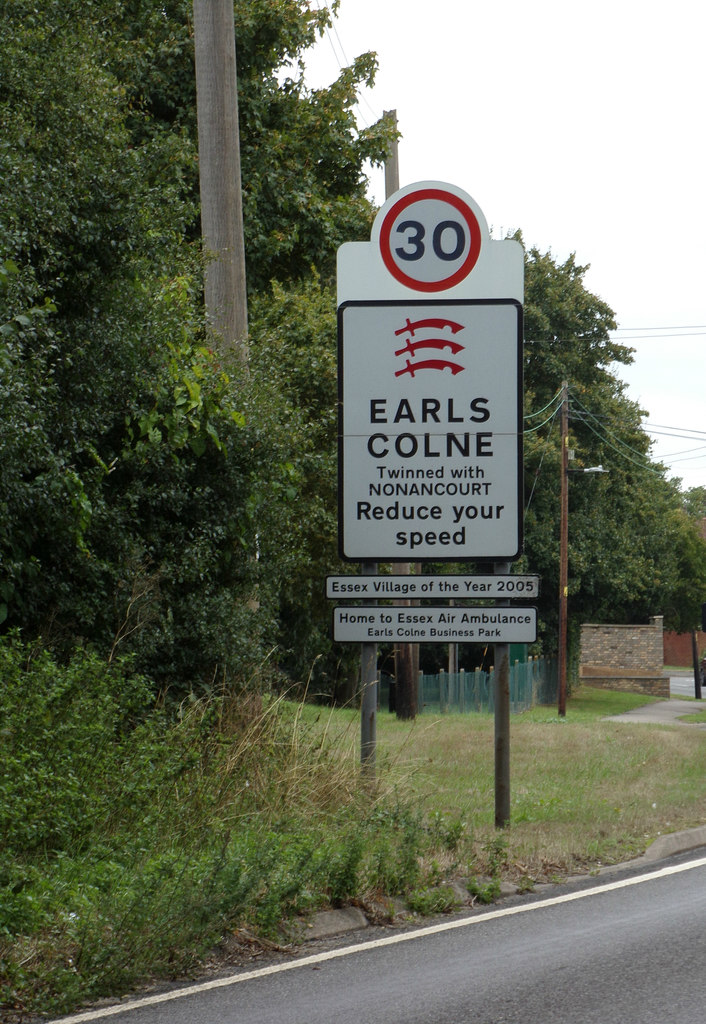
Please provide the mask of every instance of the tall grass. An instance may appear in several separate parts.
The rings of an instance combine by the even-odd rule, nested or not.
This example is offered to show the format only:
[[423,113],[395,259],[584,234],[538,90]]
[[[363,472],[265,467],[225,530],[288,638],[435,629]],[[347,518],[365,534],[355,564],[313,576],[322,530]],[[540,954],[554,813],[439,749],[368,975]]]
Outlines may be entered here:
[[[517,879],[526,875],[539,881],[637,856],[657,835],[706,821],[706,736],[689,726],[654,726],[607,721],[606,717],[645,703],[646,697],[582,688],[570,699],[566,719],[560,719],[553,708],[541,708],[511,718],[511,823],[505,834],[508,847],[507,873]],[[422,715],[410,727],[390,716],[380,715],[377,732],[381,756],[392,763],[399,774],[407,778],[406,793],[415,795],[426,809],[465,821],[476,845],[476,854],[494,833],[494,724],[492,715],[443,715],[432,720]]]

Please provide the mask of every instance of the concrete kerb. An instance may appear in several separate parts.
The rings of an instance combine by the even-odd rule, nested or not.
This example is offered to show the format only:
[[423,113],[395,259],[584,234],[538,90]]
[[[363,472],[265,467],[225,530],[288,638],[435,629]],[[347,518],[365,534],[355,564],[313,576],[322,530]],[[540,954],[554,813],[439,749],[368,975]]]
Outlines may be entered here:
[[642,856],[630,862],[629,865],[650,864],[676,854],[688,852],[706,845],[706,826],[700,826],[695,828],[678,832],[662,835],[653,841]]

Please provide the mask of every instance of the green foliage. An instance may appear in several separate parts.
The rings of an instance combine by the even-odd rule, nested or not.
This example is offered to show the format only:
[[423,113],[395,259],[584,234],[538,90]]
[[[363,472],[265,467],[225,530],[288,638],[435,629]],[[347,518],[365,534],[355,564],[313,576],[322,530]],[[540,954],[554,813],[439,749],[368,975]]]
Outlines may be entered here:
[[[332,295],[317,285],[295,298],[275,287],[273,308],[294,320],[281,325],[262,312],[263,351],[246,379],[207,350],[202,309],[191,3],[174,0],[155,8],[129,0],[48,3],[39,12],[32,0],[14,0],[0,15],[3,32],[0,167],[6,187],[0,238],[0,395],[0,563],[0,621],[46,638],[68,655],[79,637],[108,657],[133,651],[141,667],[174,692],[251,677],[276,642],[284,645],[283,666],[301,679],[324,650],[325,688],[334,685],[340,652],[331,652],[318,572],[334,535],[335,356],[328,324],[308,376],[303,344],[317,335]],[[297,0],[249,0],[235,10],[250,290],[267,287],[272,277],[301,279],[315,263],[330,277],[337,244],[367,232],[372,210],[365,196],[364,161],[382,159],[388,129],[380,125],[359,134],[353,112],[356,90],[375,73],[371,55],[356,60],[330,88],[311,93],[303,83],[299,59],[330,17]],[[308,594],[315,614],[299,618]]]
[[424,847],[424,826],[421,816],[404,806],[397,805],[390,808],[382,808],[373,813],[371,824],[374,828],[370,862],[368,866],[368,886],[379,893],[392,896],[401,895],[416,887],[421,875],[419,858]]
[[[279,576],[288,561],[258,560],[258,534],[287,540],[286,505],[290,480],[287,425],[277,418],[280,404],[270,388],[227,372],[199,340],[189,295],[174,296],[185,289],[169,283],[149,289],[134,287],[105,301],[102,338],[115,331],[111,371],[92,336],[85,337],[80,369],[52,321],[28,314],[31,326],[19,325],[6,347],[7,361],[0,385],[8,399],[0,414],[4,423],[0,502],[7,512],[0,535],[3,553],[2,601],[8,625],[18,625],[69,649],[75,636],[89,637],[105,655],[133,650],[155,678],[184,687],[219,676],[227,679],[261,660],[274,631],[269,612]],[[86,393],[80,378],[95,359],[95,386]],[[125,332],[135,330],[138,312],[142,313],[142,331],[125,342]],[[76,388],[86,395],[81,401],[70,393]]]
[[345,571],[337,556],[337,410],[336,406],[337,378],[335,298],[332,288],[323,286],[315,274],[307,282],[286,288],[276,283],[269,294],[259,297],[251,303],[252,369],[262,377],[278,383],[290,425],[292,461],[291,481],[296,490],[298,514],[291,519],[292,573],[282,584],[279,607],[281,666],[294,680],[309,680],[309,693],[338,695],[351,653],[332,643],[330,636],[329,607],[324,595],[323,581],[327,574]]
[[698,521],[706,518],[706,487],[692,487],[683,493],[683,499],[684,507],[688,515]]
[[525,299],[524,306],[526,387],[534,395],[538,408],[548,403],[565,379],[574,382],[591,391],[596,384],[617,394],[622,387],[609,370],[613,362],[632,363],[632,350],[611,340],[609,333],[616,328],[614,313],[604,301],[587,290],[583,280],[588,267],[578,265],[573,254],[563,263],[558,263],[551,253],[542,253],[534,246],[525,252]]
[[109,59],[120,44],[101,17],[109,6],[103,3],[51,2],[40,9],[29,0],[13,0],[2,12],[4,46],[0,61],[0,73],[4,86],[0,108],[3,130],[0,164],[7,199],[0,236],[3,250],[14,258],[22,270],[25,293],[35,299],[50,295],[64,313],[81,310],[98,300],[104,283],[140,251],[163,267],[172,252],[176,226],[182,217],[195,215],[192,202],[184,196],[177,174],[170,181],[164,170],[179,159],[174,140],[162,135],[134,148],[125,124],[125,97],[109,68]]
[[435,811],[430,817],[427,829],[435,845],[450,852],[455,852],[467,834],[467,824],[463,821]]
[[692,621],[703,595],[704,548],[682,510],[677,488],[665,479],[663,468],[650,461],[649,439],[641,427],[642,410],[624,396],[624,384],[613,374],[613,364],[632,362],[632,351],[610,339],[615,317],[606,303],[586,289],[583,280],[587,268],[578,266],[573,256],[562,264],[532,248],[526,253],[525,352],[525,409],[531,429],[545,421],[544,427],[525,434],[526,544],[522,568],[541,575],[540,630],[542,649],[549,654],[556,645],[561,461],[557,397],[563,381],[569,382],[569,449],[575,452],[574,468],[603,465],[607,474],[569,477],[569,642],[575,653],[581,621],[640,622],[652,615],[664,615],[666,628],[683,628]]
[[[112,801],[111,793],[101,791],[122,768],[122,746],[153,697],[146,682],[115,664],[109,670],[96,656],[79,654],[62,670],[46,651],[28,649],[12,636],[0,645],[0,710],[4,769],[0,785],[0,826],[5,854],[11,856],[24,852],[65,850],[68,846],[79,848],[105,824],[106,804]],[[90,792],[86,785],[86,777],[91,779]]]
[[433,888],[422,888],[415,891],[408,896],[407,902],[409,907],[413,912],[424,915],[430,915],[450,912],[458,906],[459,900],[453,889],[447,885]]
[[286,935],[293,921],[323,906],[337,905],[376,891],[390,895],[419,889],[419,858],[434,847],[420,817],[402,803],[373,802],[358,786],[357,765],[347,766],[291,704],[248,696],[185,700],[175,715],[155,703],[151,688],[124,663],[106,669],[94,655],[80,651],[63,667],[46,652],[7,636],[0,644],[0,715],[5,771],[0,790],[4,858],[0,870],[0,1011],[61,1013],[102,995],[124,992],[149,976],[171,977],[189,971],[206,951],[239,928],[276,939]]
[[[303,84],[302,55],[330,22],[329,10],[313,8],[302,0],[241,0],[235,6],[235,19],[245,241],[248,286],[251,292],[264,291],[271,280],[287,281],[305,278],[313,264],[328,278],[333,274],[336,248],[343,241],[367,236],[373,211],[365,195],[366,179],[362,169],[367,161],[380,163],[384,159],[390,128],[382,121],[363,131],[357,129],[354,110],[358,89],[373,82],[377,64],[372,53],[357,57],[329,88],[311,91]],[[180,139],[189,156],[180,171],[196,194],[196,180],[192,162],[196,144],[194,61],[190,0],[171,0],[157,10],[126,0],[115,5],[96,0],[87,6],[100,9],[106,32],[120,41],[110,59],[111,68],[124,89],[130,113],[129,125],[136,142],[160,142],[165,136]]]
[[482,903],[486,904],[494,902],[499,896],[503,869],[507,863],[508,853],[508,842],[504,836],[497,834],[484,844],[483,851],[485,857],[487,874],[481,878],[474,878],[469,881],[468,886],[469,892]]

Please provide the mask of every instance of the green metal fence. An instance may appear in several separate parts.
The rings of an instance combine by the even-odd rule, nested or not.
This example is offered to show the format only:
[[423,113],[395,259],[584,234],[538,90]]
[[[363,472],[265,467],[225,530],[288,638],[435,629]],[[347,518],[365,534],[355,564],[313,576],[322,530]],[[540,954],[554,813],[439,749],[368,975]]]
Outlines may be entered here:
[[[493,671],[487,672],[478,669],[473,671],[453,673],[426,674],[420,673],[418,685],[418,709],[420,714],[426,711],[437,713],[457,712],[494,712],[494,682]],[[557,668],[556,659],[536,658],[523,662],[516,662],[510,666],[510,700],[512,713],[519,713],[539,704],[556,704],[558,688]],[[379,703],[381,708],[394,708],[394,678],[384,675],[380,678]]]

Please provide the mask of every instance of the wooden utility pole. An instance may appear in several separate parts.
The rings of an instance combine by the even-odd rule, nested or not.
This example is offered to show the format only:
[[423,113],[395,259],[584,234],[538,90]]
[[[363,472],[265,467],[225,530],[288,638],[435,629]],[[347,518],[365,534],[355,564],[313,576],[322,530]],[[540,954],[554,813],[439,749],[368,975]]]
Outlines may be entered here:
[[[395,192],[399,190],[399,154],[398,139],[395,137],[390,143],[386,157],[384,168],[385,172],[385,196],[388,200]],[[397,132],[397,115],[395,109],[388,111],[383,111],[383,119],[389,122]]]
[[[409,720],[415,718],[417,713],[418,669],[419,660],[417,644],[399,644],[395,651],[395,710],[398,718]],[[399,152],[398,141],[395,136],[390,142],[385,163],[385,195],[388,200],[400,188],[399,169]],[[396,563],[393,569],[394,573],[400,575],[409,575],[412,569],[411,563]],[[396,110],[383,111],[383,117],[397,132],[397,117]],[[413,602],[404,600],[401,605],[409,605]]]
[[558,665],[558,713],[561,718],[566,716],[567,683],[568,587],[568,414],[568,384],[565,380],[562,385],[562,399],[560,419],[561,426],[560,503],[560,543],[559,566],[559,626],[557,667]]
[[240,161],[234,10],[232,0],[194,0],[194,30],[202,235],[205,260],[205,301],[207,318],[223,352],[232,352],[247,361],[247,306]]

